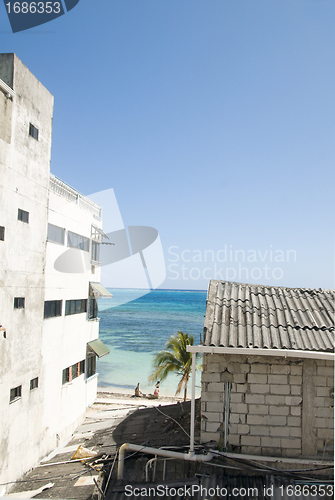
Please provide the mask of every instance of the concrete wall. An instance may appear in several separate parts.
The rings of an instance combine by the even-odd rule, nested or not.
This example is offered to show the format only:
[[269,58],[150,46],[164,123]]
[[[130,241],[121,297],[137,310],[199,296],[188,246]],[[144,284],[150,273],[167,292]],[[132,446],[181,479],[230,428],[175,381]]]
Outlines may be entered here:
[[[100,277],[99,267],[92,273],[90,253],[47,242],[47,227],[49,222],[90,238],[92,223],[101,228],[101,220],[96,218],[90,210],[88,201],[83,198],[81,207],[50,190],[50,168],[53,97],[14,54],[0,54],[0,79],[14,89],[16,96],[9,99],[0,89],[0,226],[6,227],[4,241],[0,240],[0,323],[6,330],[0,332],[0,484],[14,481],[60,444],[68,439],[75,428],[82,420],[86,407],[95,400],[97,385],[97,376],[86,379],[84,373],[67,384],[62,384],[62,370],[85,359],[87,342],[98,338],[99,320],[89,321],[87,313],[65,316],[65,301],[71,299],[88,299],[90,281],[98,282]],[[61,317],[44,319],[44,301],[63,299],[63,312]],[[72,272],[65,273],[55,269],[55,262],[68,250],[71,254]],[[10,403],[10,390],[22,386],[22,395]],[[14,309],[14,297],[25,297],[24,309]],[[29,224],[18,219],[18,208],[29,213]],[[30,122],[38,129],[38,141],[29,134]],[[38,377],[38,387],[30,389],[30,381]],[[0,487],[0,496],[9,488]]]
[[[0,91],[0,226],[5,226],[5,240],[0,242],[0,322],[6,329],[6,335],[0,333],[0,483],[15,479],[37,462],[43,453],[41,437],[45,429],[42,421],[43,395],[42,358],[41,354],[43,307],[44,303],[45,255],[52,117],[53,113],[53,97],[14,54],[0,55],[0,78],[14,89],[17,96],[10,100]],[[22,396],[10,404],[10,389],[22,385]],[[29,224],[18,220],[18,208],[29,212]],[[14,309],[14,297],[25,297],[25,309]],[[33,123],[39,130],[39,141],[29,135],[29,123]],[[39,377],[40,386],[30,391],[30,380]]]
[[[62,385],[62,373],[64,369],[85,359],[87,343],[98,338],[99,330],[99,320],[88,320],[88,313],[83,313],[65,316],[65,301],[73,299],[88,299],[89,293],[89,281],[100,282],[100,269],[97,265],[92,275],[91,258],[91,252],[67,247],[67,232],[71,231],[86,237],[91,238],[91,224],[101,227],[101,220],[97,220],[90,211],[84,209],[74,202],[69,201],[64,197],[50,190],[49,207],[49,223],[66,229],[64,245],[59,244],[48,241],[46,249],[45,292],[45,300],[63,300],[62,316],[44,319],[42,352],[45,375],[45,404],[43,420],[48,426],[47,436],[58,444],[67,440],[73,431],[82,420],[86,407],[93,403],[96,397],[97,377],[93,377],[87,380],[84,374],[66,384]],[[60,268],[67,269],[67,260],[71,263],[68,269],[76,272],[61,272]],[[58,266],[56,262],[63,262],[64,266]]]
[[228,396],[227,390],[230,386],[230,401],[228,443],[227,450],[251,454],[286,457],[315,457],[332,456],[334,447],[334,418],[333,413],[334,393],[334,365],[332,361],[278,357],[206,354],[203,360],[202,387],[202,425],[201,438],[203,443],[213,440],[222,445],[225,441],[225,428],[224,403]]
[[10,144],[11,140],[12,118],[12,111],[13,104],[12,100],[6,97],[5,93],[0,91],[0,114],[1,118],[0,125],[0,139]]

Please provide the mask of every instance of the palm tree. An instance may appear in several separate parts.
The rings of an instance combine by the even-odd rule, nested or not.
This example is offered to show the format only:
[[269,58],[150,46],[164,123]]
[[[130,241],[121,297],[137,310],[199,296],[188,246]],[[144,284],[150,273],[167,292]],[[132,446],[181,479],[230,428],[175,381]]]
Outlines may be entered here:
[[176,395],[180,393],[184,384],[184,401],[186,401],[187,391],[187,385],[192,368],[192,353],[186,351],[186,345],[193,345],[194,341],[193,335],[189,335],[180,331],[179,331],[170,337],[166,344],[166,349],[160,352],[155,356],[153,364],[155,369],[149,378],[150,381],[159,380],[164,380],[169,373],[175,372],[182,377],[177,388]]

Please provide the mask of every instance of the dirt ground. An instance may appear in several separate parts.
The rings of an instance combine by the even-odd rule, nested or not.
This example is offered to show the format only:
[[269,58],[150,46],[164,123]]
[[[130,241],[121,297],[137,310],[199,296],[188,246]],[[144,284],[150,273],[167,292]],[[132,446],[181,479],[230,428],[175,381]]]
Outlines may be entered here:
[[[117,449],[126,442],[154,447],[165,446],[184,446],[189,444],[190,421],[190,401],[184,402],[179,398],[161,397],[157,400],[133,397],[132,394],[118,393],[112,393],[103,388],[99,390],[96,401],[91,407],[87,409],[84,422],[74,433],[71,440],[64,446],[56,450],[12,486],[10,493],[14,498],[13,493],[24,495],[16,498],[33,498],[46,499],[79,500],[90,500],[95,486],[95,481],[103,464],[115,455]],[[80,445],[97,453],[97,460],[92,459],[89,464],[79,460],[75,461],[70,459]],[[195,434],[197,439],[200,433],[200,405],[198,400],[197,405]],[[51,483],[53,486],[38,493],[38,489],[43,487]]]

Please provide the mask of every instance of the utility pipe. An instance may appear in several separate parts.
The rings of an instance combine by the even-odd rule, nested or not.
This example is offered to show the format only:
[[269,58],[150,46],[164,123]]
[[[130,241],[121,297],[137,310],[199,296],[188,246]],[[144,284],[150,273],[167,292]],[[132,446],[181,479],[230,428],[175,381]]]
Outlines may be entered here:
[[253,461],[257,460],[263,462],[286,463],[292,463],[309,465],[326,466],[333,466],[335,462],[331,460],[313,459],[303,459],[280,457],[276,457],[257,455],[244,454],[240,453],[224,452],[220,452],[213,450],[214,454],[233,459],[241,459]]
[[191,401],[191,407],[190,428],[190,448],[189,453],[192,454],[194,453],[194,444],[195,422],[195,381],[196,359],[196,353],[192,351],[192,380]]
[[[145,469],[146,477],[146,482],[149,482],[149,467],[152,468],[152,464],[157,461],[157,457],[155,457],[151,459],[146,463]],[[154,476],[153,481],[155,478],[155,468],[154,471]]]
[[157,449],[128,443],[124,443],[119,449],[118,466],[117,479],[123,479],[125,454],[126,450],[140,452],[149,454],[182,460],[189,461],[197,461],[204,462],[209,461],[213,458],[213,454],[209,453],[205,455],[187,454],[161,449]]

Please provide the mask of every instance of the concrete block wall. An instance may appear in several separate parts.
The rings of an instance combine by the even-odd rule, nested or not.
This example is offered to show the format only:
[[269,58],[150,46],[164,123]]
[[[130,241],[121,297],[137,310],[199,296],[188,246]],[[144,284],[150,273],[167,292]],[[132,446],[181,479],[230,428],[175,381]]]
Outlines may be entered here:
[[325,456],[333,453],[333,429],[334,425],[333,410],[334,365],[332,361],[264,356],[254,356],[206,354],[203,360],[202,387],[202,410],[201,439],[203,443],[213,440],[221,444],[224,440],[224,394],[226,382],[231,382],[228,443],[228,450],[251,454],[287,457],[312,456]]
[[334,364],[330,361],[318,361],[313,371],[312,380],[312,387],[314,387],[313,401],[312,402],[313,408],[312,413],[310,407],[309,411],[313,414],[314,424],[316,435],[316,439],[313,444],[316,448],[319,456],[334,454]]

